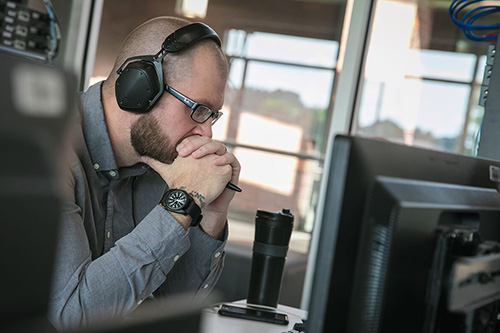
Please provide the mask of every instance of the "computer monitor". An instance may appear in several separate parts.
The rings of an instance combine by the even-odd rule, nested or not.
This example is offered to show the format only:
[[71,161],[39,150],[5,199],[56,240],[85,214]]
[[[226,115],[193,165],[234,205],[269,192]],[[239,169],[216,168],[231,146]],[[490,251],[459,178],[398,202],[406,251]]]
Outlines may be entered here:
[[307,332],[460,332],[488,331],[485,327],[497,324],[500,269],[498,250],[500,237],[500,162],[411,147],[379,140],[337,135],[334,141],[328,179],[307,323]]

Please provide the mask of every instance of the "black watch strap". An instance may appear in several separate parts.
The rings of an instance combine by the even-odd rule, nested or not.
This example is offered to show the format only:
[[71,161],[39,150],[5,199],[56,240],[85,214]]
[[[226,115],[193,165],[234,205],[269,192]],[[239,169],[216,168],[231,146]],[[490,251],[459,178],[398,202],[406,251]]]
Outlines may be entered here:
[[191,199],[191,204],[186,207],[185,210],[187,214],[187,215],[191,216],[192,220],[190,225],[191,227],[199,225],[203,217],[201,213],[201,209],[200,208],[192,198],[190,195]]
[[191,216],[192,220],[190,226],[195,226],[199,225],[202,219],[201,209],[196,203],[192,197],[185,191],[180,189],[168,189],[164,194],[159,204],[168,211]]

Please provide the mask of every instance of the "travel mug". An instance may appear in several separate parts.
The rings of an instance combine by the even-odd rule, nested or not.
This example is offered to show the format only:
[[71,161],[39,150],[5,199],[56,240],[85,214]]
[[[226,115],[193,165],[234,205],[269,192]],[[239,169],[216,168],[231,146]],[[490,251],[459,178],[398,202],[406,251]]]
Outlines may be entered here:
[[258,210],[256,217],[255,233],[250,280],[247,300],[247,304],[276,308],[278,303],[287,251],[293,227],[294,217],[288,209],[283,209],[282,211],[274,213]]

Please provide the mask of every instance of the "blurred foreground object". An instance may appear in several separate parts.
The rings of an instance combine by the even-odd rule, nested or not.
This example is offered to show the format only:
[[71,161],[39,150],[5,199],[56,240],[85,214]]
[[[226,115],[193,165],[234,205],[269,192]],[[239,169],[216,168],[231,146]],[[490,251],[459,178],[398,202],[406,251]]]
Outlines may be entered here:
[[0,278],[0,332],[34,330],[39,332],[52,331],[53,329],[45,318],[47,308],[60,213],[59,177],[64,161],[63,148],[70,143],[68,135],[68,126],[75,110],[74,98],[76,94],[76,83],[73,77],[51,66],[0,54],[0,75],[2,79],[0,83],[0,202],[0,264],[2,271]]

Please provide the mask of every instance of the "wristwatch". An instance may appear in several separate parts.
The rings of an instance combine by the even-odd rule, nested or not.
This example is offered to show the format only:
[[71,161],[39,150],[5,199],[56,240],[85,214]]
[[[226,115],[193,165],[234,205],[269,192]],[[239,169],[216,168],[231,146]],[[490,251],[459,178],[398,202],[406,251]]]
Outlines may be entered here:
[[168,211],[191,216],[192,220],[190,226],[197,226],[201,222],[202,218],[201,210],[194,200],[186,191],[179,189],[170,189],[165,192],[159,204]]

